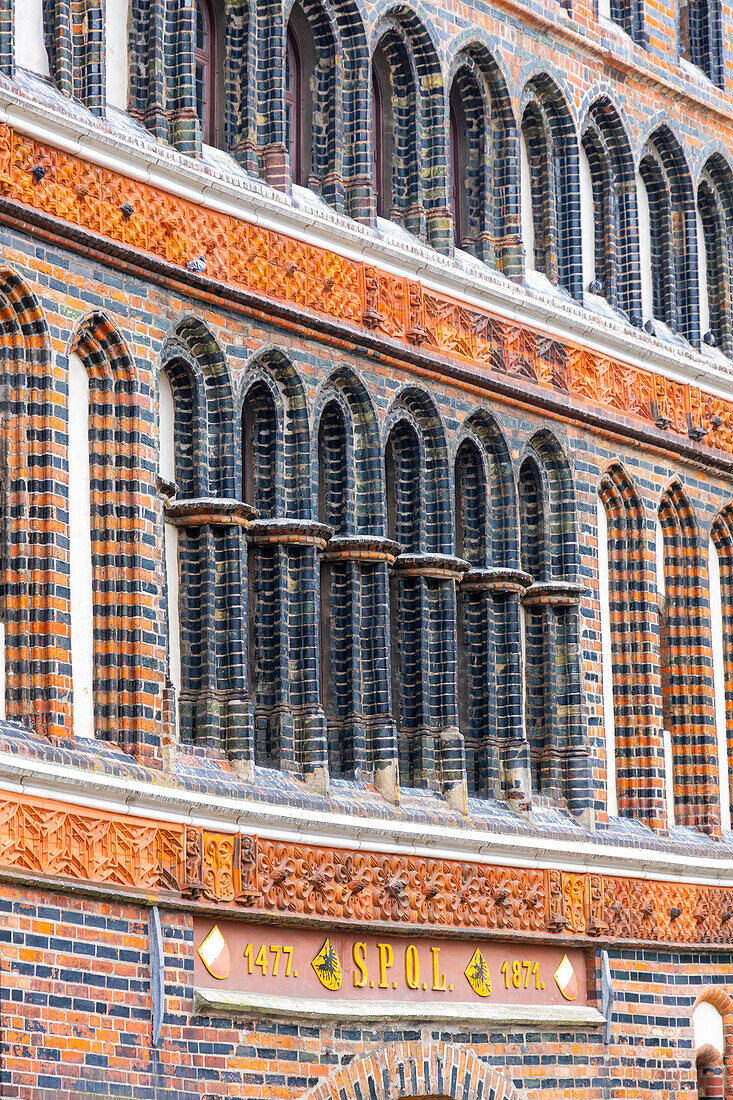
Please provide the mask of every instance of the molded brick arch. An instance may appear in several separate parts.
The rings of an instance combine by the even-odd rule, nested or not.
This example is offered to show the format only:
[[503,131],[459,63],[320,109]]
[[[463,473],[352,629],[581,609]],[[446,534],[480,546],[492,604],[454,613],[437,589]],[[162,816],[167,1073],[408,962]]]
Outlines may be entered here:
[[181,739],[226,752],[233,764],[245,771],[251,766],[251,709],[246,690],[246,645],[244,637],[246,566],[243,525],[229,518],[242,513],[238,499],[238,474],[234,452],[235,432],[232,391],[226,359],[212,333],[198,318],[185,318],[163,347],[162,366],[170,379],[174,400],[177,497],[166,505],[167,517],[179,527],[181,675],[179,711]]
[[536,793],[550,797],[578,815],[587,814],[591,807],[590,762],[582,718],[579,655],[580,644],[577,533],[577,515],[570,467],[560,444],[549,431],[538,432],[529,443],[519,474],[522,567],[534,580],[523,596],[525,631],[525,712],[532,757],[533,786]]
[[385,216],[392,217],[420,238],[425,239],[438,250],[446,252],[450,246],[450,224],[447,203],[446,150],[446,103],[440,63],[434,41],[425,25],[408,5],[401,3],[393,6],[381,19],[372,37],[374,49],[382,52],[389,70],[390,88],[382,88],[382,94],[392,100],[383,107],[392,112],[393,130],[392,193],[385,195]]
[[665,827],[663,793],[656,778],[663,766],[663,749],[655,716],[653,668],[654,664],[655,632],[651,609],[655,598],[647,519],[634,483],[621,463],[615,461],[607,468],[600,482],[599,496],[607,514],[609,601],[612,648],[613,694],[616,737],[616,760],[607,762],[607,768],[616,767],[619,811],[621,815],[638,818],[654,828]]
[[724,1050],[722,1054],[709,1044],[696,1051],[699,1090],[700,1100],[730,1100],[733,1080],[733,998],[727,990],[719,987],[709,987],[699,993],[692,1007],[691,1018],[698,1006],[705,1002],[711,1004],[722,1017]]
[[[68,599],[59,572],[68,560],[65,527],[68,505],[67,490],[59,475],[55,423],[62,418],[67,399],[59,382],[55,384],[51,365],[50,336],[46,319],[31,289],[13,270],[0,268],[0,350],[2,354],[0,413],[5,460],[2,483],[3,503],[2,557],[5,570],[4,615],[7,626],[7,717],[28,720],[38,733],[54,738],[68,736],[71,729],[71,677],[68,609],[58,614],[58,600]],[[48,622],[56,619],[56,639],[48,632]]]
[[687,160],[680,144],[668,125],[663,125],[654,132],[646,143],[639,168],[640,174],[646,188],[649,202],[654,316],[694,344],[699,341],[699,294],[697,265],[695,196]]
[[176,464],[179,493],[182,497],[213,496],[233,499],[236,495],[237,477],[234,460],[234,424],[232,391],[227,364],[219,344],[205,324],[196,318],[187,318],[178,325],[173,335],[167,340],[162,353],[162,366],[170,378],[175,399],[176,421]]
[[[346,510],[346,526],[348,534],[385,535],[383,471],[378,421],[373,403],[361,379],[350,368],[340,368],[329,376],[319,391],[315,404],[312,446],[317,448],[325,410],[334,404],[342,410],[346,440],[346,467],[339,471],[340,476],[346,476],[346,490],[349,500]],[[323,471],[318,469],[315,453],[312,457],[312,467],[314,474],[313,499],[318,497],[319,487],[323,482]]]
[[[362,219],[369,218],[369,144],[367,128],[369,85],[365,77],[369,64],[366,36],[358,5],[352,0],[301,0],[300,7],[310,27],[316,52],[312,83],[312,161],[309,185],[315,188],[334,209]],[[293,5],[286,2],[286,17]]]
[[705,251],[710,330],[719,346],[729,354],[733,351],[733,173],[727,159],[720,153],[713,153],[705,163],[697,191],[697,204],[703,232]]
[[60,92],[67,97],[79,99],[93,114],[104,115],[106,95],[104,27],[103,4],[98,0],[45,0],[43,6],[45,43],[52,76]]
[[[89,456],[92,493],[91,504],[94,622],[95,729],[100,738],[117,742],[127,751],[145,755],[144,741],[152,739],[143,726],[145,708],[139,705],[140,693],[147,693],[149,707],[157,695],[157,685],[151,682],[140,655],[126,643],[130,635],[142,637],[151,629],[150,610],[145,611],[143,593],[156,585],[154,568],[141,553],[145,532],[153,514],[155,491],[153,480],[152,404],[150,393],[145,394],[127,347],[112,320],[97,311],[80,322],[68,346],[83,361],[89,377]],[[129,568],[120,569],[119,560],[129,562]]]
[[571,110],[557,83],[546,72],[531,77],[522,94],[521,130],[527,147],[532,195],[532,208],[535,232],[535,268],[553,282],[564,288],[576,299],[582,299],[582,277],[580,195],[577,136]]
[[313,786],[325,791],[328,783],[327,726],[321,702],[318,638],[319,592],[319,556],[332,529],[313,520],[310,438],[305,388],[294,365],[281,350],[270,348],[256,357],[247,369],[242,414],[243,463],[246,492],[262,513],[250,526],[248,548],[250,688],[255,710],[255,763],[288,771],[301,771]]
[[721,606],[723,626],[723,648],[727,742],[727,758],[729,762],[728,777],[729,803],[733,806],[733,504],[727,504],[714,520],[711,530],[711,538],[717,552],[719,561]]
[[313,464],[318,474],[319,519],[335,531],[321,558],[321,686],[327,722],[330,774],[378,782],[386,797],[394,797],[396,752],[395,731],[390,709],[389,674],[389,590],[388,567],[395,547],[385,539],[381,456],[376,414],[363,384],[350,369],[341,368],[328,378],[316,400],[314,440],[317,450]]
[[705,588],[706,569],[702,557],[698,525],[681,483],[676,478],[663,494],[658,512],[663,534],[664,562],[664,599],[660,609],[659,642],[663,724],[671,733],[672,744],[675,814],[677,823],[698,828],[715,836],[720,832],[719,790],[717,781],[717,746],[713,694],[712,656],[709,640],[709,602]]
[[529,798],[529,757],[522,716],[521,594],[529,578],[519,570],[518,511],[510,455],[501,429],[489,414],[482,411],[473,415],[464,427],[455,462],[457,553],[472,565],[458,586],[458,679],[459,725],[465,741],[469,796],[502,798],[526,806]]
[[420,528],[419,545],[420,552],[453,553],[452,491],[445,430],[439,413],[430,395],[416,386],[403,389],[394,402],[388,418],[387,427],[390,434],[399,423],[401,416],[412,422],[418,438],[421,465],[418,470],[420,506],[419,517]]
[[633,155],[627,133],[615,107],[605,94],[592,104],[585,118],[581,139],[591,171],[595,229],[595,248],[597,277],[603,285],[603,293],[610,303],[624,311],[631,318],[641,318],[641,288],[638,243],[638,212]]
[[466,193],[466,219],[462,241],[455,240],[456,247],[464,248],[509,276],[521,275],[521,245],[519,219],[519,166],[517,154],[517,127],[503,73],[487,48],[478,42],[472,42],[463,47],[453,63],[453,73],[448,92],[460,98],[466,125],[465,176],[458,184]]
[[484,1100],[519,1100],[518,1094],[508,1078],[479,1058],[469,1049],[454,1045],[438,1043],[401,1043],[388,1046],[377,1052],[355,1060],[322,1080],[304,1096],[301,1100],[361,1100],[368,1096],[375,1100],[398,1100],[402,1098],[441,1097],[451,1100],[461,1100],[465,1097],[480,1097]]
[[274,427],[274,435],[270,438],[267,451],[258,451],[257,461],[262,463],[267,453],[272,470],[277,471],[274,500],[275,514],[291,518],[311,519],[314,514],[312,496],[310,435],[307,403],[304,385],[296,367],[286,355],[277,349],[269,349],[256,357],[249,365],[245,379],[243,405],[246,419],[249,401],[255,393],[270,406],[269,416]]

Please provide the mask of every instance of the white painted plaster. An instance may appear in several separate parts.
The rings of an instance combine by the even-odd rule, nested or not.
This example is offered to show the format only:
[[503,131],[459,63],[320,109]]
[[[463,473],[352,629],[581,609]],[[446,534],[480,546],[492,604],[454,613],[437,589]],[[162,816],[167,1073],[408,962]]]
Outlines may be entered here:
[[598,573],[602,652],[602,687],[606,757],[607,811],[610,816],[618,816],[616,759],[616,748],[611,627],[609,588],[608,529],[606,509],[602,501],[599,497],[597,503],[598,531]]
[[162,371],[160,375],[159,386],[159,471],[162,478],[169,482],[174,483],[176,479],[175,448],[175,405],[173,392],[170,380],[166,372]]
[[44,42],[43,25],[43,0],[16,0],[14,14],[14,36],[15,64],[44,76],[50,76],[49,62]]
[[637,173],[637,184],[641,285],[642,312],[645,320],[653,316],[653,292],[652,269],[650,216],[649,203],[647,189],[641,176]]
[[592,179],[590,166],[586,152],[581,145],[579,163],[580,175],[581,211],[581,226],[582,234],[581,238],[583,281],[584,289],[587,290],[590,284],[596,277],[595,234],[595,213],[594,209]]
[[6,652],[6,625],[4,621],[0,619],[0,720],[6,719],[6,699],[5,695],[6,689],[6,666],[5,662]]
[[128,107],[129,74],[128,61],[128,26],[129,4],[128,0],[106,0],[105,9],[106,88],[107,103],[125,112]]
[[708,279],[708,261],[705,237],[702,218],[698,209],[696,215],[698,258],[699,308],[700,334],[704,335],[710,328],[709,292]]
[[91,520],[89,424],[89,383],[87,370],[79,357],[73,353],[69,358],[69,510],[71,634],[74,732],[76,737],[94,737],[94,663]]
[[722,605],[720,563],[718,551],[711,538],[708,543],[711,626],[713,661],[714,689],[718,759],[718,769],[721,811],[721,825],[724,831],[731,830],[730,786],[729,781],[729,766],[727,744],[724,645],[724,627]]
[[724,1054],[724,1040],[723,1019],[720,1013],[714,1005],[706,1001],[701,1001],[693,1011],[693,1028],[695,1047],[698,1051],[702,1047],[710,1045],[722,1055]]
[[521,234],[525,253],[525,264],[527,271],[535,271],[535,241],[531,181],[529,156],[525,136],[521,133],[520,140]]
[[[174,524],[164,523],[164,542],[168,619],[167,627],[168,639],[169,674],[178,703],[181,687],[180,612],[179,547],[179,530]],[[175,482],[175,408],[173,391],[167,373],[160,372],[160,401],[159,469],[161,477],[170,482]],[[179,709],[176,704],[176,718]]]
[[[674,760],[671,731],[663,729],[664,776],[665,798],[669,826],[675,822],[674,777]],[[664,597],[666,589],[666,583],[664,567],[664,536],[661,522],[657,516],[655,531],[655,551],[656,585],[659,595]]]

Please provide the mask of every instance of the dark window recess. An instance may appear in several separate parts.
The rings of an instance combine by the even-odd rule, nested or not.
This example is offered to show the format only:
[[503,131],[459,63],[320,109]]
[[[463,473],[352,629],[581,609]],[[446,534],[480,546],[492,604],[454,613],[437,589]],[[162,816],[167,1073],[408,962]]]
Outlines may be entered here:
[[285,118],[286,140],[290,163],[292,180],[296,185],[303,185],[303,120],[302,69],[300,49],[294,31],[289,26],[287,37],[285,82]]

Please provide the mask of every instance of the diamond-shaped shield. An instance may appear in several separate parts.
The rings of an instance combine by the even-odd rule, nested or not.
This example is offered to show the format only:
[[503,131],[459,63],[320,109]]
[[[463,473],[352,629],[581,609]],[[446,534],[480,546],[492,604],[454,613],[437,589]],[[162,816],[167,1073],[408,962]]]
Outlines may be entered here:
[[562,996],[567,1000],[571,1001],[576,999],[578,991],[577,977],[570,961],[566,955],[564,955],[554,974],[554,979]]
[[198,953],[209,973],[215,978],[222,980],[229,976],[231,962],[229,948],[217,925],[214,926],[198,948]]

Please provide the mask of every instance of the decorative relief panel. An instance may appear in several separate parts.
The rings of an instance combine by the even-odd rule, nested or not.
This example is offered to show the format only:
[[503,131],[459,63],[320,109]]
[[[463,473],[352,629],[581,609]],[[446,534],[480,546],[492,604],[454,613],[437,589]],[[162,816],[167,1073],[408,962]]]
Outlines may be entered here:
[[258,912],[439,928],[483,929],[515,934],[534,933],[680,943],[733,943],[733,889],[632,879],[562,871],[495,867],[467,862],[349,851],[312,845],[297,845],[255,837],[211,832],[195,826],[168,825],[28,799],[9,798],[0,802],[0,866],[22,872],[138,889],[174,891],[190,898]]
[[7,800],[0,803],[0,866],[87,881],[155,890],[159,888],[180,891],[184,876],[184,848],[182,828],[92,812],[34,801]]
[[627,413],[733,455],[733,404],[583,348],[557,341],[510,321],[505,321],[436,293],[425,292],[420,284],[219,213],[86,163],[78,158],[36,142],[0,124],[0,194],[78,226],[183,267],[203,259],[205,273],[220,281],[340,320],[360,324],[389,337],[434,349],[508,375],[534,380],[551,391],[566,392],[581,401]]

